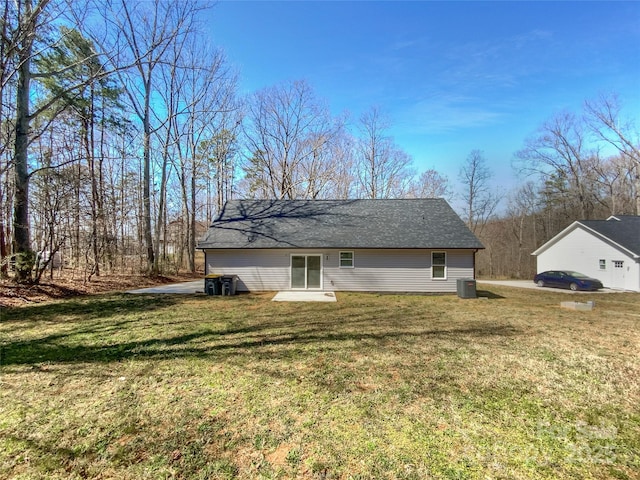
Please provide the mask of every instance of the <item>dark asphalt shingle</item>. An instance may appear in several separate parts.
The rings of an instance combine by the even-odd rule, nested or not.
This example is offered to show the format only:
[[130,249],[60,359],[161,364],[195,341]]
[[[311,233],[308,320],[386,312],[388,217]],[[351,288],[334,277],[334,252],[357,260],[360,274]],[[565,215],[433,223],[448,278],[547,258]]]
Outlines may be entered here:
[[218,219],[212,224],[197,246],[202,249],[262,248],[383,248],[478,249],[485,248],[444,199],[394,199],[390,200],[232,200],[227,203]]
[[606,237],[630,251],[636,255],[640,255],[640,216],[622,215],[608,220],[600,220],[580,221],[580,223]]

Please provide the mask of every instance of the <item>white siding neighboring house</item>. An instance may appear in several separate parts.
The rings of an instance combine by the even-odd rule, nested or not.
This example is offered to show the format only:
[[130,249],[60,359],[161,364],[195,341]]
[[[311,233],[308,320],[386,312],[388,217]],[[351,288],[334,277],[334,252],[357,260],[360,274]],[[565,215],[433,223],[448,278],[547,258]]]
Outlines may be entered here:
[[238,274],[238,291],[309,290],[415,292],[455,292],[458,278],[475,278],[475,253],[484,247],[443,199],[404,199],[398,200],[236,200],[229,202],[197,246],[205,252],[205,273]]
[[640,216],[613,216],[606,220],[584,221],[576,221],[532,253],[537,259],[537,273],[549,270],[574,270],[600,280],[606,288],[625,290],[640,292]]

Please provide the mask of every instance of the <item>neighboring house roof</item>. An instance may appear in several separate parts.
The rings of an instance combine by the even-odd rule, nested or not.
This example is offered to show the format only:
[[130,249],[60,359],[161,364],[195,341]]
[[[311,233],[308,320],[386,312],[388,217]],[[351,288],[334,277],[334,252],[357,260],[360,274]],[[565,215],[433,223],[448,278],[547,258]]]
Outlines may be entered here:
[[444,199],[426,199],[356,200],[235,200],[227,202],[218,219],[214,221],[198,245],[198,249],[271,248],[379,248],[480,249],[485,248]]
[[624,215],[610,216],[607,220],[590,220],[576,221],[564,230],[533,252],[532,255],[539,255],[567,234],[577,228],[582,228],[603,239],[606,240],[624,250],[632,256],[637,258],[640,257],[640,216]]

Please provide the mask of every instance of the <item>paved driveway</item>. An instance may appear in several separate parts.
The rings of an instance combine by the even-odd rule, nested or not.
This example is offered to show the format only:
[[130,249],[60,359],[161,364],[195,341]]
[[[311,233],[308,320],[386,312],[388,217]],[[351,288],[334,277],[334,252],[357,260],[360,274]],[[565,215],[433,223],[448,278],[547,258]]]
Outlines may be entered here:
[[478,284],[507,286],[512,287],[532,289],[538,289],[548,291],[564,292],[574,294],[582,294],[605,293],[617,293],[621,291],[605,288],[595,292],[591,291],[581,291],[573,292],[567,289],[562,289],[539,287],[531,280],[477,280]]
[[137,294],[185,294],[204,293],[204,278],[203,280],[191,281],[172,284],[160,285],[153,287],[127,291],[126,293]]
[[496,285],[513,287],[524,288],[528,288],[532,289],[539,288],[533,281],[529,280],[477,280],[477,284],[481,284]]

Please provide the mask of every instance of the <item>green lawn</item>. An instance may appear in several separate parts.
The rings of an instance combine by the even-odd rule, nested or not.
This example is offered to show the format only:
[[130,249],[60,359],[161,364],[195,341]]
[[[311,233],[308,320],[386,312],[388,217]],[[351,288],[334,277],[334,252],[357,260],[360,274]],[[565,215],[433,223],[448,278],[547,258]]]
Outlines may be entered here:
[[[271,295],[243,295],[236,297],[103,295],[4,310],[0,319],[0,478],[118,479],[207,478],[390,478],[506,478],[640,478],[640,294],[581,295],[545,290],[521,290],[491,286],[489,300],[465,300],[452,296],[338,294],[338,303],[270,303]],[[559,309],[561,300],[597,300],[592,313]]]

